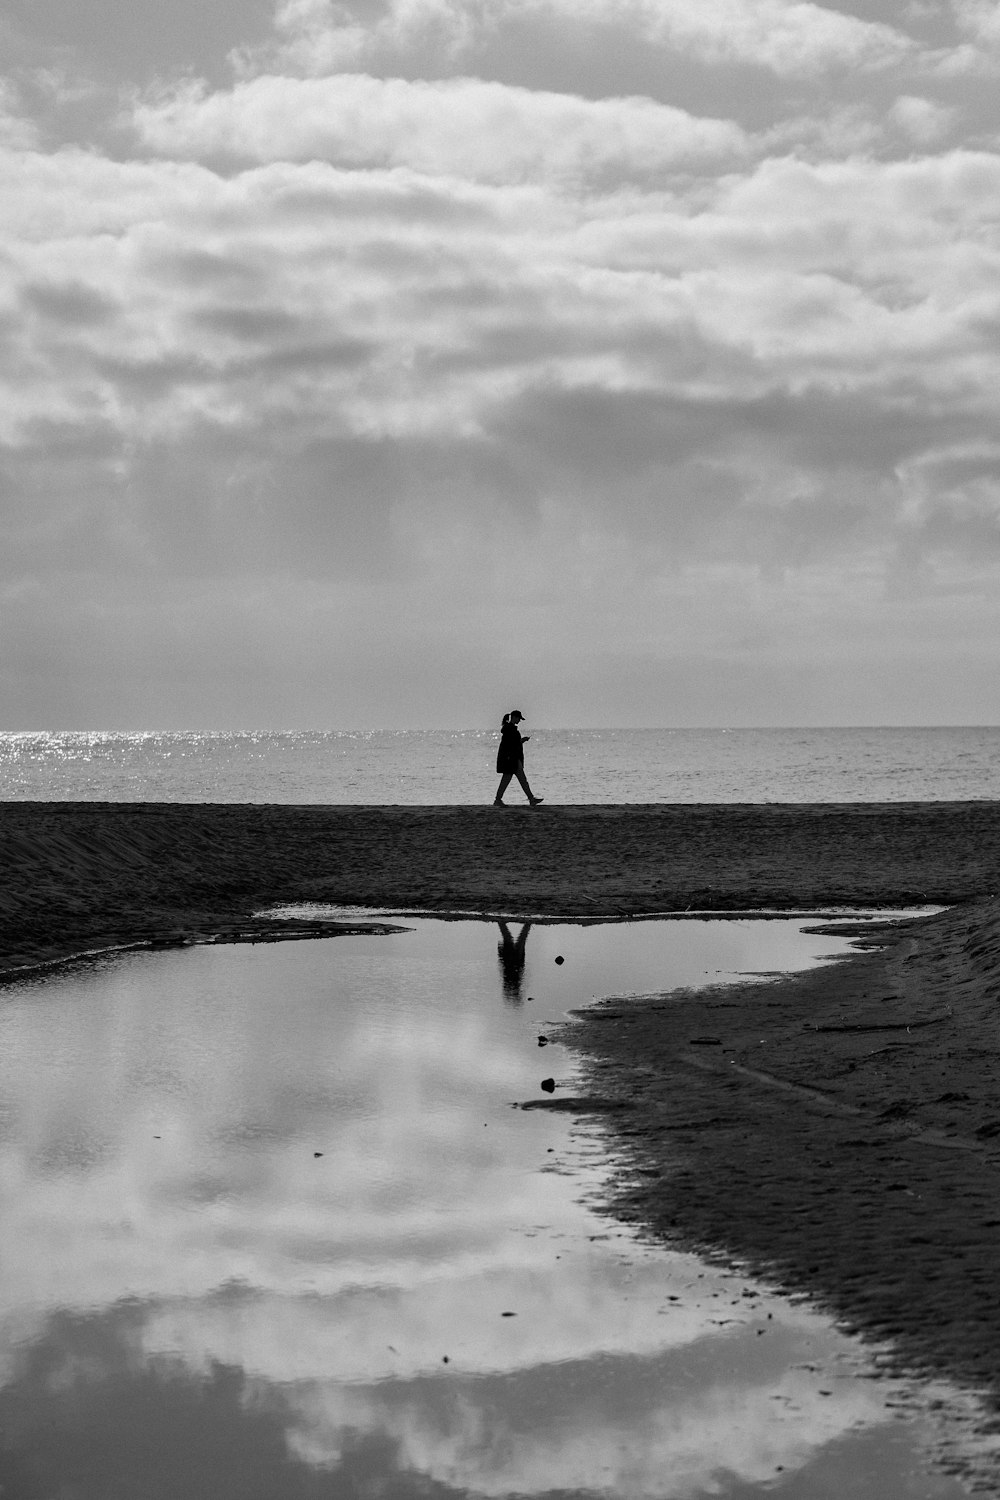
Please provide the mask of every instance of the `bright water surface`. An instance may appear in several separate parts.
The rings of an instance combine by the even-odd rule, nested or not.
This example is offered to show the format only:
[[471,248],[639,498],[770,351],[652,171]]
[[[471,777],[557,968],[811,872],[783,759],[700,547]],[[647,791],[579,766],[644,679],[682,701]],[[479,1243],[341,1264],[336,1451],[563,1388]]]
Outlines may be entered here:
[[[0,734],[0,800],[22,799],[203,801],[326,804],[475,804],[493,800],[497,727],[463,730],[264,733],[106,733]],[[549,803],[792,802],[993,799],[1000,797],[1000,727],[805,729],[642,729],[562,730],[527,724],[531,739],[525,756],[534,791]]]
[[809,963],[845,944],[803,932],[801,921],[651,922],[583,927],[418,920],[401,934],[126,955],[0,991],[0,1244],[3,1254],[0,1491],[13,1500],[321,1500],[532,1496],[667,1500],[762,1496],[946,1500],[963,1492],[925,1462],[921,1421],[890,1412],[891,1385],[866,1379],[864,1357],[817,1314],[683,1255],[643,1246],[586,1206],[605,1162],[594,1125],[510,1106],[537,1098],[545,1075],[573,1087],[571,1055],[537,1037],[593,994],[651,991]]

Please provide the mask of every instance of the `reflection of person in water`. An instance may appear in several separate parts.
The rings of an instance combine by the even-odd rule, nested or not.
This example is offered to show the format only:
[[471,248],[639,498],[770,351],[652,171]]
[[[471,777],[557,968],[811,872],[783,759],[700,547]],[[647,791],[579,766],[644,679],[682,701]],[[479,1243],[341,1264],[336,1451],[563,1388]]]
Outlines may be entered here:
[[524,757],[523,746],[531,736],[521,736],[518,726],[524,720],[520,710],[516,709],[503,716],[496,768],[501,778],[495,799],[495,805],[504,807],[503,796],[512,778],[516,777],[532,807],[541,803],[543,799],[533,795],[524,771]]
[[518,938],[513,938],[505,920],[498,920],[501,936],[497,950],[501,969],[504,996],[510,1003],[521,1004],[521,992],[525,962],[525,951],[526,939],[531,926],[530,922],[523,923]]

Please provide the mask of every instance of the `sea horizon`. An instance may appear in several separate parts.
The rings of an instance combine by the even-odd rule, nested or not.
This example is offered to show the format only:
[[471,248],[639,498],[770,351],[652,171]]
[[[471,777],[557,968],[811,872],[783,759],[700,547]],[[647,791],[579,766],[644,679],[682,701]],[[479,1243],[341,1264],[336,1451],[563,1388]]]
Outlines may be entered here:
[[[495,756],[498,726],[459,729],[243,730],[97,730],[0,732],[0,800],[152,801],[402,805],[461,805],[491,802],[496,789]],[[650,727],[559,728],[527,723],[526,769],[535,793],[549,804],[709,802],[813,802],[1000,799],[1000,726]],[[523,796],[515,786],[507,798],[515,805]]]
[[[164,736],[171,735],[240,736],[314,734],[320,735],[363,734],[460,733],[483,732],[485,726],[473,724],[393,726],[366,724],[327,727],[308,724],[299,726],[255,726],[168,727],[153,725],[121,727],[93,726],[63,726],[56,728],[25,728],[0,730],[0,739],[68,735],[114,736]],[[1000,722],[828,723],[748,724],[567,724],[547,723],[533,718],[530,722],[537,728],[551,731],[601,733],[614,731],[671,733],[790,732],[912,730],[1000,730]]]

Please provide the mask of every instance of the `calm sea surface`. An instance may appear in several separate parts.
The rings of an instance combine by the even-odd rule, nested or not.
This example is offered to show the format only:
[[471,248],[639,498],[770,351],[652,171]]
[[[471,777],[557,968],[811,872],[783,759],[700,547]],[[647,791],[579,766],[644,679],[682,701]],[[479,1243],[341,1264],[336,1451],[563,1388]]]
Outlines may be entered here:
[[[38,799],[331,804],[475,804],[493,800],[496,729],[469,730],[209,733],[101,732],[0,734],[0,800]],[[1000,727],[793,729],[553,729],[532,726],[525,764],[534,791],[549,803],[786,802],[994,799],[1000,797]],[[507,800],[523,798],[515,783]]]

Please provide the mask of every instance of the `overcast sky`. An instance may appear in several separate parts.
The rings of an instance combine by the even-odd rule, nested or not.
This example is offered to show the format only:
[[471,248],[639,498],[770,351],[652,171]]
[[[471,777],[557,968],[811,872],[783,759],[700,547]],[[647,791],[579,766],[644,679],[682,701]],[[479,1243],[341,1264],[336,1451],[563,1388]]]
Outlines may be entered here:
[[1000,10],[986,0],[395,0],[5,0],[0,22],[0,729],[489,726],[514,702],[537,724],[1000,723]]

